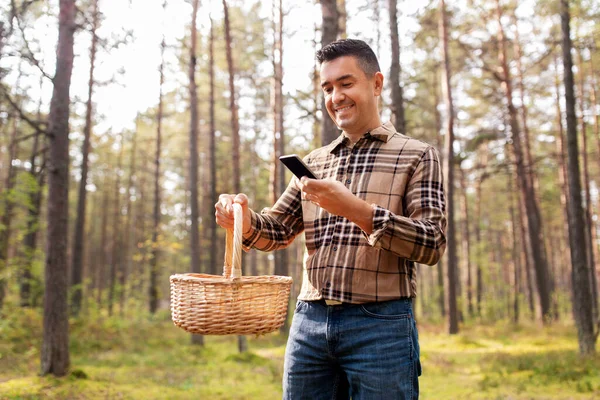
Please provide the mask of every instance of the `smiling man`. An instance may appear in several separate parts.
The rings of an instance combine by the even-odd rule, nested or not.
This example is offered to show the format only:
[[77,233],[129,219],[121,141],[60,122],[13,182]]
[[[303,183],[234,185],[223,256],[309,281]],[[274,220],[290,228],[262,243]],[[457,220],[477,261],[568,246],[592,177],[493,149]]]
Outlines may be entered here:
[[233,225],[231,206],[233,202],[241,203],[244,213],[244,247],[269,251],[287,246],[304,230],[308,255],[304,268],[302,287],[296,307],[286,349],[283,383],[284,399],[417,399],[419,391],[418,378],[421,372],[418,337],[411,301],[416,295],[416,263],[434,265],[445,251],[445,204],[441,169],[436,150],[430,145],[398,133],[390,122],[382,125],[377,104],[384,82],[376,56],[368,45],[360,40],[347,39],[331,43],[317,53],[322,88],[328,113],[343,133],[331,143],[310,153],[304,160],[319,179],[293,178],[288,187],[273,207],[258,214],[248,207],[248,198],[243,194],[221,195],[215,213],[217,222],[226,229]]

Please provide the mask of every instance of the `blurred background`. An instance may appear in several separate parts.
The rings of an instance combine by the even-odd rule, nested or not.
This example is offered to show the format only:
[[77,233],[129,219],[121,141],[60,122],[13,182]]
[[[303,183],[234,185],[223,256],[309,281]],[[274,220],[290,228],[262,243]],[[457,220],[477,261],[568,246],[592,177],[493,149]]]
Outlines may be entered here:
[[[169,274],[192,272],[221,274],[225,232],[214,223],[214,205],[220,193],[246,192],[255,211],[272,205],[292,177],[277,161],[279,154],[304,154],[331,141],[340,133],[323,110],[315,52],[330,41],[347,37],[365,40],[377,53],[386,82],[380,105],[383,121],[393,121],[398,131],[436,146],[444,163],[449,223],[447,252],[438,266],[418,266],[418,296],[415,302],[423,357],[422,397],[427,399],[498,398],[600,398],[600,361],[594,350],[599,330],[598,291],[600,212],[600,36],[598,0],[472,0],[418,2],[403,0],[242,1],[238,0],[0,0],[0,398],[151,398],[268,399],[281,397],[280,379],[287,324],[277,333],[259,338],[191,336],[169,323]],[[289,248],[269,254],[252,251],[244,256],[244,275],[290,275],[295,279],[289,308],[293,307],[302,280],[303,238],[299,237]]]

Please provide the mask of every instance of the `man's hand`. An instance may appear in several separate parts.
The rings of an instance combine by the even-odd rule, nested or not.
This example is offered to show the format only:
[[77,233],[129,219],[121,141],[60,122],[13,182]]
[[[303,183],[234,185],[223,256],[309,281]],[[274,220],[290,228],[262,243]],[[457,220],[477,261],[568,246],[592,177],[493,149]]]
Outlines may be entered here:
[[303,177],[298,185],[299,189],[305,193],[305,198],[329,212],[330,214],[342,216],[355,223],[368,234],[372,233],[373,215],[373,210],[370,205],[356,196],[342,183],[333,179],[323,179],[319,180]]
[[236,195],[230,194],[222,194],[219,196],[219,200],[215,205],[215,216],[217,224],[226,229],[233,229],[234,221],[234,216],[232,204],[237,203],[242,206],[243,216],[243,233],[248,233],[251,227],[251,212],[248,206],[248,198],[245,194],[241,193]]
[[348,205],[355,197],[353,193],[340,182],[334,179],[325,179],[319,180],[303,177],[298,185],[299,189],[305,193],[306,200],[310,201],[331,213],[329,214],[344,216],[348,215]]

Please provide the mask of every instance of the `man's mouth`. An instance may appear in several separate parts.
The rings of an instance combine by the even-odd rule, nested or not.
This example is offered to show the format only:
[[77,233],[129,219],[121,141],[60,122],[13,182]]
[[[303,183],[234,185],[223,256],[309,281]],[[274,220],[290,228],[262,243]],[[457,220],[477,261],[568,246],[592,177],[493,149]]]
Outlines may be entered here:
[[349,106],[340,107],[335,109],[335,112],[338,113],[342,113],[348,110],[354,106],[352,105],[347,105]]

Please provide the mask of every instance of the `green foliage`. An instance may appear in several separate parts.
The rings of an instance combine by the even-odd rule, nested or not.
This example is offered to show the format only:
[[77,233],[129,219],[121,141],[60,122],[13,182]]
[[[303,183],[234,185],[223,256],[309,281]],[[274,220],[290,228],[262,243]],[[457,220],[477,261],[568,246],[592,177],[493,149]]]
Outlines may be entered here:
[[435,333],[438,327],[426,325],[420,327],[423,374],[420,381],[423,398],[448,399],[587,399],[600,395],[600,377],[597,372],[600,367],[600,357],[581,358],[577,353],[577,343],[573,326],[557,324],[551,327],[542,327],[535,325],[515,325],[502,321],[493,325],[465,326],[461,335],[449,336],[441,332]]
[[[12,358],[3,352],[0,356],[0,398],[55,398],[90,399],[117,396],[128,399],[194,399],[199,398],[222,399],[267,399],[281,397],[280,388],[284,338],[272,335],[249,339],[251,353],[237,354],[236,337],[205,337],[205,347],[190,345],[190,335],[172,325],[166,312],[152,317],[145,313],[131,313],[127,318],[107,317],[103,312],[91,311],[87,316],[71,321],[71,344],[72,370],[66,378],[42,377],[37,376],[39,352],[27,352],[27,346],[12,347]],[[12,310],[14,314],[10,326],[3,325],[2,335],[8,334],[11,341],[22,342],[24,337],[41,337],[41,333],[32,328],[42,320],[38,311],[31,311],[28,317],[16,316],[20,313]],[[40,340],[34,342],[37,349]]]
[[[104,312],[92,307],[85,316],[70,321],[72,368],[65,378],[38,377],[41,318],[39,310],[23,310],[12,308],[0,322],[0,382],[0,399],[43,398],[97,399],[117,397],[127,399],[280,399],[285,337],[275,334],[249,339],[250,352],[242,354],[237,353],[236,337],[205,337],[205,347],[190,345],[190,335],[173,326],[166,311],[150,317],[147,313],[129,311],[125,317],[108,317]],[[534,325],[513,325],[504,321],[491,325],[466,325],[460,335],[446,335],[443,324],[435,325],[420,319],[419,328],[423,374],[420,379],[422,398],[443,399],[588,399],[600,395],[600,357],[580,358],[577,354],[577,344],[573,325],[559,324],[549,327]]]

